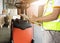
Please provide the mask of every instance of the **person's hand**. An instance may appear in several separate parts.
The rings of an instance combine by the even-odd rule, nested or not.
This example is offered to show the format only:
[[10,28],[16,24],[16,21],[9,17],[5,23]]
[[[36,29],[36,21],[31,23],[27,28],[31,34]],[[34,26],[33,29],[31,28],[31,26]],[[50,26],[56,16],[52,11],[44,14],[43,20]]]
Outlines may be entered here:
[[41,23],[38,16],[37,18],[35,15],[31,15],[33,16],[29,19],[31,23],[36,24],[40,26],[41,26],[42,21]]
[[41,24],[38,20],[38,18],[31,18],[29,19],[32,24],[35,24],[41,26]]
[[31,16],[29,20],[33,22],[36,22],[38,19],[39,18],[34,15],[32,15],[32,18]]
[[30,23],[39,25],[40,27],[41,25],[41,23],[38,23],[38,20],[39,18],[33,15],[31,18],[26,15],[20,15],[22,16],[27,19],[28,19]]
[[22,16],[30,21],[30,22],[34,22],[36,18],[37,17],[29,17],[26,15],[19,14],[21,15],[19,16]]

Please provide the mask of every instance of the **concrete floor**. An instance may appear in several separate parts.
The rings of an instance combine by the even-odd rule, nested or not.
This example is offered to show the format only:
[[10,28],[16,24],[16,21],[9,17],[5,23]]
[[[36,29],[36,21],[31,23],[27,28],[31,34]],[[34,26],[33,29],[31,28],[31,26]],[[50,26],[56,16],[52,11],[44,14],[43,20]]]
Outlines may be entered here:
[[10,39],[11,30],[10,32],[11,29],[4,27],[5,28],[0,28],[0,43],[9,43]]

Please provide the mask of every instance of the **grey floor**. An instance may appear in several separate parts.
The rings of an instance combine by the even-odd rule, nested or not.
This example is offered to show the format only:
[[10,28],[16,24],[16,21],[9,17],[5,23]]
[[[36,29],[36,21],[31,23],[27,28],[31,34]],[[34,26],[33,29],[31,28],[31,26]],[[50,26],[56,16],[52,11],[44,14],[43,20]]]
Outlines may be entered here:
[[5,28],[7,27],[3,28],[0,28],[0,43],[8,43],[10,40],[10,35],[11,33],[10,28]]

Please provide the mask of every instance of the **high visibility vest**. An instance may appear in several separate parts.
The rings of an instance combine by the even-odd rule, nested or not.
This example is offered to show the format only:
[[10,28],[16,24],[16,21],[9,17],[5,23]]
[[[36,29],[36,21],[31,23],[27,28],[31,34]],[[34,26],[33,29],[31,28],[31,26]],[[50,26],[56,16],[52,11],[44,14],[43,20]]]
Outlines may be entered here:
[[[43,22],[43,28],[46,30],[51,30],[60,31],[60,14],[58,18],[58,19],[48,22]],[[51,1],[51,0],[45,5],[47,6],[44,7],[46,11],[45,12],[43,15],[44,16],[48,15],[53,12],[53,10],[54,0]]]

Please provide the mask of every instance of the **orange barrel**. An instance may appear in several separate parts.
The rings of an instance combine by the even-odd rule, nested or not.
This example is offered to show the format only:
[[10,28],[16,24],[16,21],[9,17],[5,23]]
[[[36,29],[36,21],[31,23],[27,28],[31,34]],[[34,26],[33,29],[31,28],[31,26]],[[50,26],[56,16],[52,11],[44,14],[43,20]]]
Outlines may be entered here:
[[31,27],[32,28],[28,28],[24,30],[18,29],[20,28],[14,28],[13,26],[13,35],[12,33],[13,37],[13,43],[31,43],[33,35],[33,28]]

